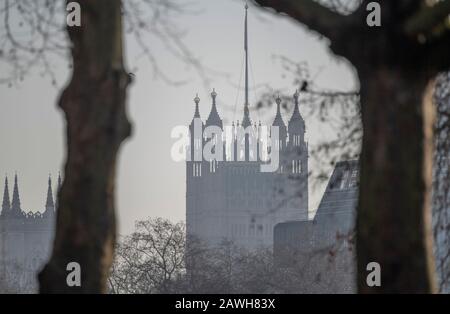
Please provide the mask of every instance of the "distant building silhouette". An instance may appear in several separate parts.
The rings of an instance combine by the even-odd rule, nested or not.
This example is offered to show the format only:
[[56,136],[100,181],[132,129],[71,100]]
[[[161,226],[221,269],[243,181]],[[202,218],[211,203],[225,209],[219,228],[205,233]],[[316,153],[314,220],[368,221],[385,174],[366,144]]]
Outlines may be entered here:
[[[218,244],[224,240],[231,240],[237,245],[248,248],[256,248],[260,246],[272,247],[273,243],[273,227],[278,223],[291,220],[306,220],[308,216],[308,145],[305,139],[305,123],[299,111],[299,92],[293,95],[294,109],[287,127],[281,115],[281,98],[276,99],[277,107],[273,125],[278,127],[279,137],[275,144],[279,151],[280,159],[278,170],[274,172],[261,172],[260,167],[265,161],[261,160],[260,153],[264,139],[261,130],[261,123],[257,124],[252,121],[249,110],[248,83],[247,10],[246,12],[245,26],[245,98],[242,122],[233,122],[232,127],[233,131],[231,151],[226,149],[228,143],[223,143],[223,161],[196,159],[196,152],[201,151],[206,144],[216,139],[201,135],[196,137],[194,130],[195,122],[200,123],[202,133],[207,126],[215,126],[222,130],[225,139],[225,131],[216,103],[217,94],[215,90],[211,93],[212,101],[211,111],[205,123],[201,119],[199,112],[200,97],[195,97],[195,113],[190,126],[190,145],[188,151],[189,157],[186,166],[187,189],[186,196],[186,213],[187,235],[197,237],[209,244]],[[251,130],[256,136],[252,137],[247,133],[242,140],[242,147],[239,142],[238,131],[240,127]]]
[[[32,292],[37,289],[36,282],[36,274],[48,259],[53,238],[57,204],[55,204],[53,196],[51,178],[48,179],[48,186],[45,207],[43,211],[32,212],[23,210],[21,206],[18,179],[15,174],[12,201],[10,203],[8,177],[5,178],[2,207],[0,214],[0,281],[3,289],[20,292]],[[59,190],[61,182],[60,176],[58,180],[57,190]]]

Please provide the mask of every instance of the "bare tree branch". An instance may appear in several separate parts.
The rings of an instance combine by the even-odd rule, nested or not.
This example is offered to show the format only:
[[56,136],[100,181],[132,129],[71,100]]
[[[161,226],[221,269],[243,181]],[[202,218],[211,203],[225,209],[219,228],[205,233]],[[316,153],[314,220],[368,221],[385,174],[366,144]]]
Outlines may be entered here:
[[279,13],[283,13],[304,24],[311,29],[328,38],[332,41],[337,40],[342,37],[343,29],[354,23],[356,19],[353,15],[345,16],[333,11],[313,0],[255,0],[261,7],[272,8]]

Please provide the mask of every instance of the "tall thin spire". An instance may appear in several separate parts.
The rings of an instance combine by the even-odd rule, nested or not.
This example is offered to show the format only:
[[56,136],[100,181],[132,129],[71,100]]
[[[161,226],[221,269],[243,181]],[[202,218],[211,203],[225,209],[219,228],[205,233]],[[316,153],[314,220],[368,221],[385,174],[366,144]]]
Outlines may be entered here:
[[18,186],[18,182],[17,173],[15,174],[14,183],[13,194],[11,208],[14,215],[19,214],[21,214],[22,211],[21,208],[20,198]]
[[53,216],[55,212],[55,205],[53,197],[52,186],[51,176],[49,173],[48,183],[48,187],[46,201],[45,210],[43,214],[45,218],[52,217],[54,217]]
[[245,29],[244,40],[245,60],[245,106],[248,107],[249,103],[249,96],[248,98],[249,92],[249,86],[248,67],[248,26],[247,17],[248,9],[248,5],[246,2],[245,9]]
[[7,215],[9,212],[11,207],[9,195],[8,179],[6,175],[5,177],[4,189],[3,198],[2,209],[1,214],[3,215]]
[[244,116],[242,121],[242,125],[245,129],[246,128],[251,125],[251,121],[249,115],[249,81],[248,48],[248,23],[247,21],[248,5],[246,2],[245,9],[245,28],[244,39],[245,61],[245,97],[244,112]]
[[49,210],[50,208],[54,209],[54,204],[52,188],[51,177],[49,174],[48,183],[48,188],[46,202],[46,210]]

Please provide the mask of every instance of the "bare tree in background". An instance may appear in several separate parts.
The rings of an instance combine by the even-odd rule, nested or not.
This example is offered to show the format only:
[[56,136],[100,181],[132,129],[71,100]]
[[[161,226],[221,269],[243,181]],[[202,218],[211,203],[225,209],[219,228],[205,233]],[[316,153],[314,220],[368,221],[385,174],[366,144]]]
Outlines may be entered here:
[[[281,67],[284,71],[283,76],[293,76],[293,85],[297,86],[302,95],[299,100],[305,120],[326,124],[331,130],[333,138],[327,137],[309,150],[310,155],[317,167],[310,171],[309,177],[314,189],[319,184],[329,179],[328,165],[334,166],[338,161],[358,159],[361,151],[362,133],[360,102],[359,92],[352,90],[340,90],[330,89],[317,85],[317,73],[312,74],[310,67],[306,61],[294,61],[283,56],[275,56],[275,60],[280,62]],[[284,90],[274,90],[267,86],[260,96],[255,109],[263,112],[273,106],[274,95],[279,95],[282,100],[281,107],[287,112],[292,112],[292,96],[287,94]]]
[[[230,241],[223,241],[219,246],[211,247],[195,238],[189,238],[187,247],[184,223],[173,223],[163,218],[152,218],[147,220],[137,222],[135,231],[132,235],[124,237],[117,245],[116,256],[108,282],[111,293],[195,293],[199,294],[220,293],[296,293],[351,292],[351,287],[343,288],[339,281],[347,274],[344,264],[349,264],[336,255],[348,249],[345,245],[345,241],[340,241],[336,244],[316,251],[299,252],[302,257],[287,267],[277,262],[271,250],[264,248],[249,251],[239,247]],[[336,286],[329,286],[332,282]]]
[[[368,1],[362,1],[354,11],[348,14],[341,14],[317,2],[310,0],[254,0],[258,4],[285,14],[329,39],[331,50],[337,55],[347,58],[356,68],[361,86],[360,94],[364,137],[362,146],[360,192],[357,226],[358,290],[365,293],[388,292],[435,292],[436,288],[433,267],[431,220],[431,199],[433,144],[433,107],[430,101],[423,101],[433,79],[437,73],[449,67],[450,32],[446,23],[450,12],[450,1],[426,2],[415,0],[393,1],[381,1],[381,27],[369,27],[366,23]],[[382,286],[371,288],[366,285],[366,264],[376,260],[382,267]]]
[[178,223],[174,224],[167,220],[160,218],[157,218],[136,222],[136,229],[132,235],[124,237],[123,241],[119,242],[116,253],[116,257],[109,280],[109,285],[112,293],[172,293],[177,291],[177,285],[181,278],[185,273],[184,261],[185,257],[185,227],[183,223]]
[[[327,90],[317,85],[311,78],[310,70],[306,62],[295,62],[284,57],[276,58],[282,60],[282,68],[286,70],[286,75],[292,75],[294,79],[294,85],[303,86],[302,107],[307,121],[326,121],[327,126],[331,126],[335,136],[334,140],[327,138],[316,146],[311,148],[311,156],[319,166],[316,173],[310,172],[309,178],[314,190],[322,182],[328,180],[328,174],[325,170],[329,165],[333,165],[340,160],[359,159],[360,149],[362,138],[362,127],[360,119],[360,113],[359,92]],[[449,99],[450,72],[439,74],[436,84],[433,97],[436,108],[435,151],[433,170],[433,230],[435,241],[435,253],[439,292],[447,293],[450,288],[450,266],[450,221],[449,217],[450,211],[450,176],[448,155],[450,151],[449,137],[450,97]],[[257,107],[263,111],[273,105],[273,94],[284,92],[270,90],[263,93]],[[282,104],[286,110],[290,111],[291,96],[284,94]],[[336,244],[340,242],[337,237]]]

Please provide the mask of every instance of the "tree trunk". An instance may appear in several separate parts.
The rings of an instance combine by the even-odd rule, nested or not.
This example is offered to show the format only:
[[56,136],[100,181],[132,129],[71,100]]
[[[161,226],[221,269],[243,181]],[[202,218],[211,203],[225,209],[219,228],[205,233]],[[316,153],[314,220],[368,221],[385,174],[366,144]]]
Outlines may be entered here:
[[[433,115],[434,109],[429,96],[432,88],[428,81],[441,71],[447,71],[450,65],[449,51],[450,35],[445,22],[450,10],[450,1],[441,1],[429,6],[418,0],[377,1],[382,10],[377,13],[382,21],[379,27],[369,27],[366,22],[370,10],[367,5],[372,1],[366,0],[353,12],[345,16],[326,8],[314,0],[253,0],[262,6],[270,7],[289,16],[329,39],[331,49],[336,55],[344,57],[356,67],[361,87],[361,100],[363,127],[363,141],[361,158],[360,191],[357,225],[358,290],[363,293],[382,292],[436,292],[433,260],[431,222],[431,191],[433,144]],[[368,262],[378,262],[381,267],[381,287],[368,287],[366,283],[368,273],[366,269]],[[425,91],[428,97],[423,103]]]
[[[364,133],[361,158],[361,171],[360,196],[357,223],[357,235],[358,291],[362,293],[427,293],[435,291],[431,235],[431,223],[432,135],[432,104],[423,100],[428,84],[428,75],[380,66],[365,70],[358,69],[361,85],[362,116]],[[366,279],[369,272],[366,268],[369,262],[378,262],[381,267],[381,287],[368,287]]]
[[[48,263],[39,275],[41,293],[106,293],[106,285],[109,269],[112,262],[116,237],[115,232],[114,191],[117,154],[121,143],[130,133],[131,129],[125,111],[126,90],[129,83],[129,77],[124,69],[122,51],[122,21],[120,0],[79,0],[81,7],[81,27],[68,27],[68,33],[72,44],[73,74],[69,84],[60,97],[59,105],[64,112],[67,122],[67,156],[64,182],[59,193],[59,207],[57,213],[56,233],[52,255]],[[77,262],[81,267],[81,287],[68,287],[66,278],[70,271],[65,269],[69,262]]]

